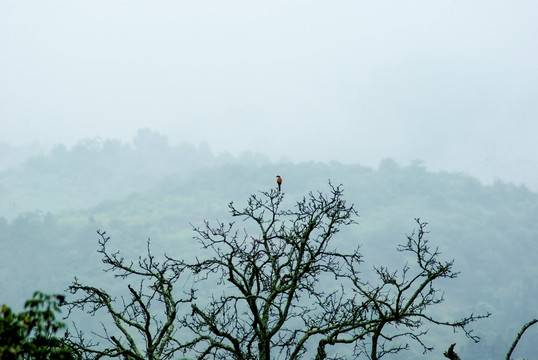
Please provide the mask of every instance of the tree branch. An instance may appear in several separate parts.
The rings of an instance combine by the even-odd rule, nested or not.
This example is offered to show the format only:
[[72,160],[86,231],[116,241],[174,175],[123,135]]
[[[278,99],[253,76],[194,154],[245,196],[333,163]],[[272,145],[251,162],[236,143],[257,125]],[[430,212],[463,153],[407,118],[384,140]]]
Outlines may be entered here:
[[524,325],[521,329],[516,338],[512,344],[506,356],[505,360],[510,360],[511,356],[522,336],[527,329],[538,322],[538,319],[533,319]]

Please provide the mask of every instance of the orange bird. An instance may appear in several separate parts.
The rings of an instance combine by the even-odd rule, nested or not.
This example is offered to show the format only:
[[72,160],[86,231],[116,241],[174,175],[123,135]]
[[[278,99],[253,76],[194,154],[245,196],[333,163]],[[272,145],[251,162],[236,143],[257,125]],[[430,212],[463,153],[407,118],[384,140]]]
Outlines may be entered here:
[[278,187],[278,188],[279,193],[281,189],[282,179],[279,175],[276,176],[276,180]]

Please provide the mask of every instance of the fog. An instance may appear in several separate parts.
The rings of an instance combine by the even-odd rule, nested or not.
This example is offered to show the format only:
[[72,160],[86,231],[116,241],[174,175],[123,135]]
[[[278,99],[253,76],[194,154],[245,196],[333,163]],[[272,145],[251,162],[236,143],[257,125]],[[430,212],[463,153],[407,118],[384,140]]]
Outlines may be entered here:
[[338,161],[374,166],[387,156],[404,164],[421,159],[429,169],[467,172],[487,183],[497,179],[525,184],[537,192],[538,183],[536,135],[538,131],[538,53],[536,45],[538,3],[531,1],[299,1],[291,2],[97,1],[87,1],[0,1],[0,142],[19,146],[33,144],[49,146],[58,143],[71,145],[86,137],[116,138],[129,142],[138,129],[148,127],[166,135],[172,143],[208,144],[215,153],[251,151],[266,154],[273,160],[314,161]]

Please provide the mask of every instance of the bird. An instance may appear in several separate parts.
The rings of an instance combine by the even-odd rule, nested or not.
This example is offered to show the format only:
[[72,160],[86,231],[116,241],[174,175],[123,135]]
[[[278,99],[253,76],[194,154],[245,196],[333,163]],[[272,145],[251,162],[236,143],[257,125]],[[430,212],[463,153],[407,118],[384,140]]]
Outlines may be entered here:
[[277,174],[276,179],[276,180],[278,187],[278,188],[279,193],[281,189],[282,179],[279,174],[278,176]]

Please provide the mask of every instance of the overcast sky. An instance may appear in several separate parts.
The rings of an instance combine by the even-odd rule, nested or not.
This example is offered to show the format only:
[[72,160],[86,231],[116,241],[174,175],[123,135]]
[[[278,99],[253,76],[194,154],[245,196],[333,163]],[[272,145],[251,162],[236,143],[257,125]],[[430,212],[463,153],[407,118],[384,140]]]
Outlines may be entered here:
[[395,1],[99,1],[30,1],[0,0],[0,141],[12,144],[72,144],[88,136],[131,140],[138,129],[148,127],[168,136],[171,143],[188,142],[197,145],[205,141],[215,153],[226,151],[237,154],[245,150],[267,154],[272,159],[339,161],[375,166],[386,156],[405,164],[420,158],[432,170],[465,171],[488,182],[495,178],[527,184],[538,191],[538,1],[453,0]]

